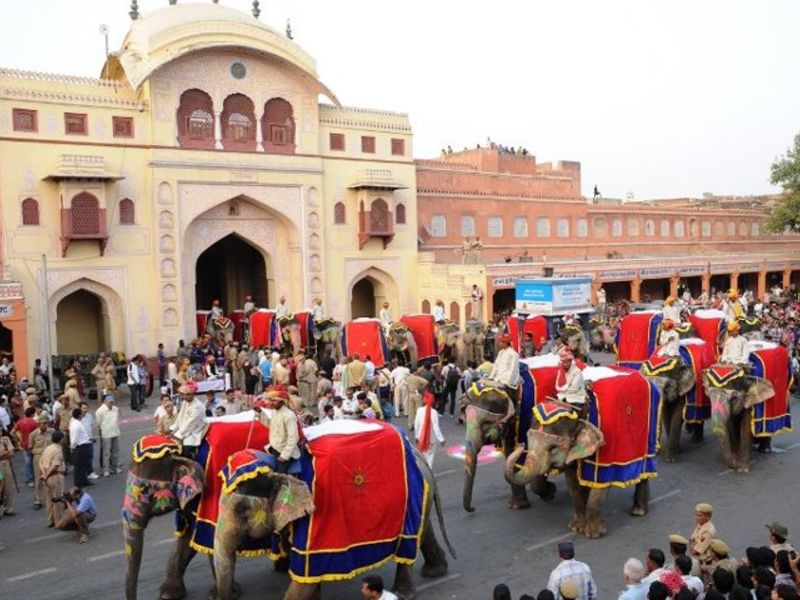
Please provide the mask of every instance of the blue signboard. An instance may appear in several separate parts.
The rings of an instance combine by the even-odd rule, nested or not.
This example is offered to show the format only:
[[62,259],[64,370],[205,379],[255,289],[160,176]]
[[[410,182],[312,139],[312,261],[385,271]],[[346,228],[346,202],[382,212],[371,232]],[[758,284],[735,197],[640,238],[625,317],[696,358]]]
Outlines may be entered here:
[[591,277],[553,277],[551,278],[542,278],[520,279],[516,281],[515,289],[516,309],[521,312],[543,315],[551,315],[586,312],[591,311]]

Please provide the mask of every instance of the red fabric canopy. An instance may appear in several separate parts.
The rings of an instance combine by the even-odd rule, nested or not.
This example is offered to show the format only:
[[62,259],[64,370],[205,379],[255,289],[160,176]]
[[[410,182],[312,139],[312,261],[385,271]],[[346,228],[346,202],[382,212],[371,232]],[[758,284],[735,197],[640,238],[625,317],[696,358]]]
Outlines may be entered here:
[[272,330],[275,312],[266,310],[258,310],[250,316],[251,330],[251,342],[252,346],[257,347],[265,346],[272,347],[274,343]]
[[436,338],[434,317],[429,314],[415,314],[413,315],[403,315],[400,320],[404,324],[408,327],[413,336],[417,346],[418,356],[418,360],[432,359],[438,356],[437,342]]

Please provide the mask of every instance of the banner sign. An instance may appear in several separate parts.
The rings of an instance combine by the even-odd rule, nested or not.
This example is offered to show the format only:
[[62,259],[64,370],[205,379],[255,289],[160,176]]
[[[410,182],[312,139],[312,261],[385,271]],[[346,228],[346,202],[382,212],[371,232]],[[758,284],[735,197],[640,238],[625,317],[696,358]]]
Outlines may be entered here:
[[570,312],[586,312],[592,310],[591,299],[591,278],[568,277],[560,278],[550,278],[520,279],[516,281],[515,289],[516,309],[530,314],[549,315],[564,314]]
[[694,265],[692,266],[678,267],[678,274],[682,276],[688,276],[707,275],[707,265]]
[[667,277],[675,275],[675,269],[668,267],[657,267],[655,268],[643,268],[639,270],[639,274],[641,278]]

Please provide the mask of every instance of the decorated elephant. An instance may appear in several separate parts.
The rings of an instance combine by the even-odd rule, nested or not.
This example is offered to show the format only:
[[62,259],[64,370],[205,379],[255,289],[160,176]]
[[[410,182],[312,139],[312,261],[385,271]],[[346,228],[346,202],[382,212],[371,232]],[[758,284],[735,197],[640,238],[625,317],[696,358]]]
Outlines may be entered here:
[[616,332],[613,328],[603,321],[599,319],[592,319],[590,322],[590,346],[592,350],[601,351],[612,352],[615,344]]
[[687,339],[696,337],[696,332],[691,322],[687,321],[683,321],[674,325],[674,329],[678,334],[680,339]]
[[213,550],[213,530],[209,531],[208,522],[215,513],[218,502],[213,490],[219,488],[219,471],[227,456],[244,448],[263,448],[268,440],[268,431],[260,422],[215,422],[208,424],[195,461],[181,456],[181,443],[168,436],[158,435],[146,435],[134,443],[122,514],[126,562],[126,600],[135,600],[137,596],[137,584],[143,549],[144,532],[151,518],[177,510],[177,519],[180,524],[175,547],[167,565],[166,579],[160,588],[160,600],[173,600],[183,598],[186,593],[183,577],[188,564],[198,551],[210,554]]
[[582,361],[587,362],[589,350],[589,345],[586,339],[583,329],[578,326],[572,325],[566,325],[560,329],[558,334],[566,347],[568,347],[575,357]]
[[486,338],[485,331],[483,324],[479,321],[472,319],[466,321],[462,339],[464,346],[464,362],[474,361],[477,365],[483,362],[484,344]]
[[[287,565],[291,581],[283,600],[308,600],[319,595],[322,582],[348,579],[388,560],[398,563],[393,588],[399,597],[407,600],[416,598],[411,571],[419,549],[425,560],[422,576],[439,577],[447,573],[447,560],[437,541],[430,519],[431,501],[437,512],[440,528],[450,552],[434,475],[423,458],[400,431],[387,424],[350,422],[326,424],[306,429],[310,449],[300,461],[302,466],[298,476],[277,474],[270,465],[272,458],[261,452],[244,451],[231,456],[221,473],[223,484],[214,538],[214,566],[217,596],[221,600],[230,600],[235,594],[234,575],[237,553],[252,556],[261,553],[280,559]],[[262,541],[263,552],[244,546]]]
[[740,334],[749,340],[754,341],[758,341],[763,340],[763,334],[761,329],[762,321],[757,317],[740,317],[737,321],[740,327]]
[[416,366],[418,361],[418,353],[417,344],[413,334],[407,325],[401,322],[393,322],[388,330],[387,343],[392,356],[398,360],[398,364],[409,367],[412,371]]
[[280,332],[281,353],[291,353],[292,357],[302,352],[302,341],[301,326],[300,322],[295,315],[291,313],[277,318],[278,328]]
[[313,337],[316,342],[317,356],[322,357],[329,352],[332,357],[338,362],[341,356],[341,347],[340,343],[342,334],[342,323],[331,318],[327,318],[318,322],[314,322],[312,333]]
[[436,328],[437,341],[441,358],[444,363],[451,359],[462,367],[463,357],[463,343],[461,339],[461,332],[457,323],[449,320],[444,323],[438,324]]
[[683,416],[686,403],[686,395],[695,388],[696,378],[693,369],[678,357],[659,357],[655,356],[642,364],[641,373],[660,389],[662,402],[661,423],[667,441],[665,455],[667,462],[675,462],[680,452],[680,439],[683,422]]
[[[629,370],[604,367],[588,367],[582,371],[587,382],[587,418],[581,418],[572,406],[547,400],[533,408],[534,424],[527,432],[527,449],[520,445],[505,460],[505,479],[514,486],[540,485],[546,475],[555,471],[564,473],[573,504],[573,514],[568,527],[593,539],[605,534],[608,530],[601,513],[609,487],[635,487],[631,515],[642,516],[648,511],[649,479],[656,476],[657,423],[660,406],[660,394],[658,388],[638,373]],[[525,452],[524,464],[517,463]]]
[[723,456],[728,467],[740,473],[748,473],[753,434],[754,411],[756,407],[775,395],[775,389],[768,379],[749,375],[739,366],[719,364],[711,367],[704,372],[704,383],[705,391],[711,402],[711,418],[712,430],[718,438]]
[[[474,512],[475,508],[472,503],[472,496],[478,456],[483,445],[492,444],[503,448],[507,457],[518,441],[517,436],[518,411],[515,403],[501,385],[490,380],[483,380],[472,384],[465,393],[464,408],[466,424],[466,433],[464,450],[465,476],[462,497],[463,507],[468,512]],[[508,502],[509,509],[527,509],[530,505],[523,485],[512,484],[511,497]]]
[[224,345],[233,340],[235,325],[234,321],[224,316],[212,317],[210,315],[206,323],[206,332],[212,336],[217,342]]

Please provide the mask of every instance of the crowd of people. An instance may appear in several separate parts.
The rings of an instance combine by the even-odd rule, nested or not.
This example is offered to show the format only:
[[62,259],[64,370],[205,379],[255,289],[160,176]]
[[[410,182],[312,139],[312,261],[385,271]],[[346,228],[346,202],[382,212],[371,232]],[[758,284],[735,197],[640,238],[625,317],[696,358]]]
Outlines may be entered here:
[[[668,552],[661,547],[649,547],[642,558],[631,557],[624,562],[620,573],[618,598],[624,600],[797,600],[800,580],[799,557],[789,540],[789,529],[783,524],[775,521],[768,525],[761,545],[746,547],[740,559],[718,534],[712,522],[713,507],[706,502],[695,506],[695,525],[690,537],[672,533],[666,540]],[[598,589],[590,565],[576,559],[574,546],[570,541],[557,544],[558,563],[550,573],[546,587],[535,596],[536,600],[598,600]],[[494,589],[493,600],[512,600],[511,592],[507,584],[498,584]],[[522,593],[518,600],[532,600],[534,596]]]

